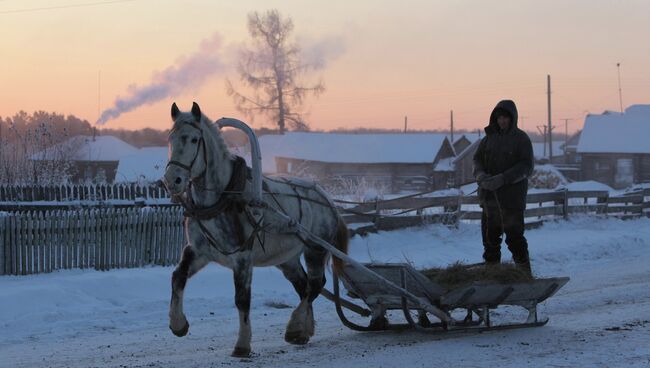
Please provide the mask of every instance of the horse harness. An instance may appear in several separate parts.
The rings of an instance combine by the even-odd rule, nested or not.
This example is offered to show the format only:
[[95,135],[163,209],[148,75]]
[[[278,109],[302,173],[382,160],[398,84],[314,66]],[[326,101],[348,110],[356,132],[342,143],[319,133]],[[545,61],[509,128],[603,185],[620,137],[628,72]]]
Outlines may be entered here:
[[[197,205],[194,201],[191,194],[192,186],[196,186],[199,191],[218,191],[214,188],[200,188],[195,182],[204,177],[207,170],[207,153],[205,149],[205,144],[201,135],[195,155],[189,165],[171,159],[166,166],[176,166],[188,171],[191,175],[192,167],[201,151],[206,168],[198,175],[190,178],[189,183],[184,192],[176,197],[184,209],[183,217],[195,219],[203,235],[217,251],[226,256],[252,249],[255,240],[257,239],[264,252],[264,244],[269,225],[263,225],[263,215],[258,220],[252,212],[252,208],[273,209],[269,204],[263,201],[251,201],[244,196],[247,180],[253,179],[251,169],[247,167],[244,158],[235,155],[232,161],[232,173],[229,181],[216,203],[210,206],[202,207]],[[313,202],[332,209],[336,216],[338,213],[326,196],[314,186],[309,186],[296,183],[284,177],[273,179],[266,177],[263,183],[263,191],[270,196],[283,214],[290,217],[276,197],[280,195],[298,198],[299,216],[298,224],[302,222],[303,214],[302,205],[303,201]],[[234,226],[240,247],[234,250],[224,251],[212,234],[202,221],[213,219],[223,215]],[[294,194],[286,193],[274,193],[270,191],[266,180],[285,184],[292,188]],[[317,200],[299,195],[298,188],[314,190],[323,197],[324,201]],[[240,213],[244,213],[253,230],[249,236],[245,238],[243,225],[239,219]],[[187,124],[200,131],[202,130],[196,123],[188,122]],[[311,245],[298,236],[307,247]],[[170,130],[171,134],[176,128]],[[340,221],[339,215],[335,217]]]

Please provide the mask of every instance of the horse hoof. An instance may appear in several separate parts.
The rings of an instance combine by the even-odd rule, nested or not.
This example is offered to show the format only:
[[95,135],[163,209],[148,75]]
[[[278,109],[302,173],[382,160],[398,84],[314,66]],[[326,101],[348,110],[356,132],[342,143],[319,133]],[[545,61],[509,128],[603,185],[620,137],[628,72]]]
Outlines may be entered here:
[[249,358],[251,355],[251,348],[235,347],[231,355],[232,357],[241,358]]
[[173,333],[175,335],[178,337],[181,337],[186,336],[189,330],[189,324],[186,320],[185,322],[185,325],[179,330],[174,330],[171,325],[169,327],[170,329]]
[[291,344],[298,345],[303,345],[307,344],[309,340],[309,336],[305,336],[299,332],[288,332],[286,333],[285,334],[285,341]]

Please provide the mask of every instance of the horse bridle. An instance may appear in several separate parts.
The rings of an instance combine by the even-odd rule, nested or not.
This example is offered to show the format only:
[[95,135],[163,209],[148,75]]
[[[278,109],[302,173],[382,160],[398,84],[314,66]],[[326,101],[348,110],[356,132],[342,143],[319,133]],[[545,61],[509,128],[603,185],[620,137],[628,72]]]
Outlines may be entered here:
[[[182,124],[188,125],[197,130],[201,133],[200,137],[197,143],[197,148],[194,156],[192,160],[188,165],[176,160],[169,160],[166,166],[167,169],[171,165],[179,167],[187,171],[190,175],[189,181],[193,182],[200,178],[204,176],[207,170],[207,155],[204,142],[202,131],[200,127],[197,123],[193,122],[187,122]],[[201,173],[196,176],[192,177],[191,174],[193,165],[198,157],[200,150],[203,154],[203,156],[205,167]],[[169,132],[169,138],[172,134],[179,128],[175,127]]]

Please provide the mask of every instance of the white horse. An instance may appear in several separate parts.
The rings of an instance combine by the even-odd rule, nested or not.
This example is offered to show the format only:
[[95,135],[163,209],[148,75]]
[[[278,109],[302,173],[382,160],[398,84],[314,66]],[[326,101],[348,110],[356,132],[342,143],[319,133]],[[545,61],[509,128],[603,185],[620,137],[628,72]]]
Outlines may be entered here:
[[[234,270],[235,302],[239,312],[239,335],[232,355],[239,357],[251,356],[251,327],[249,316],[253,267],[276,266],[293,285],[300,298],[300,303],[293,312],[286,328],[285,341],[294,344],[306,344],[314,333],[314,323],[312,303],[320,293],[325,283],[324,273],[329,254],[320,247],[303,242],[295,233],[287,231],[281,223],[273,220],[274,214],[270,209],[262,209],[264,222],[260,224],[242,193],[251,186],[250,172],[242,158],[230,154],[218,128],[202,114],[199,106],[194,102],[191,112],[180,112],[175,102],[170,110],[174,123],[169,135],[169,161],[163,178],[171,197],[182,202],[186,210],[185,227],[187,244],[184,248],[180,261],[172,276],[172,292],[169,315],[171,331],[179,337],[188,333],[189,324],[183,312],[183,293],[186,281],[211,261]],[[315,235],[331,242],[338,249],[347,253],[348,230],[326,193],[314,183],[287,178],[265,177],[263,199],[271,207],[289,216]],[[337,272],[341,267],[339,259],[334,258],[333,271]],[[306,273],[299,260],[303,253],[307,269]]]

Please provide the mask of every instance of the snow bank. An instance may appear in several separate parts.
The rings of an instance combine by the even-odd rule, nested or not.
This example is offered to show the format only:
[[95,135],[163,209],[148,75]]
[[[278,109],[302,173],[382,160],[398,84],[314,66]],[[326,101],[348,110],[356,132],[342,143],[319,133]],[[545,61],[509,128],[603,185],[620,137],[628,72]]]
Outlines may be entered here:
[[607,185],[593,180],[588,181],[574,182],[566,184],[563,187],[571,191],[604,191],[615,192],[615,190]]

